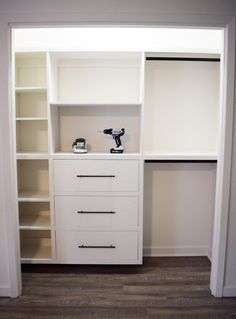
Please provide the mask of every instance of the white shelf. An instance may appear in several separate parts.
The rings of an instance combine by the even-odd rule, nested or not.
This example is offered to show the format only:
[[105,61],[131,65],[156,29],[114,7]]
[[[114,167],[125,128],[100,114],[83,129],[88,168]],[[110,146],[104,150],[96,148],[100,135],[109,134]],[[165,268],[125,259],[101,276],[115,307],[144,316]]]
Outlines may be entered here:
[[49,154],[47,153],[35,152],[31,153],[33,152],[21,152],[16,154],[16,157],[18,160],[23,159],[30,159],[28,160],[33,159],[31,160],[36,159],[34,160],[43,159],[47,159],[49,158]]
[[49,119],[46,117],[16,117],[16,121],[46,121]]
[[49,202],[50,200],[49,196],[49,192],[43,191],[20,191],[18,197],[18,201],[21,202]]
[[43,87],[39,86],[40,87],[16,87],[15,90],[16,93],[38,93],[45,92],[47,91],[47,87]]
[[211,161],[212,160],[217,161],[218,156],[216,155],[218,154],[192,154],[184,153],[162,154],[158,153],[154,154],[153,153],[151,154],[144,154],[143,157],[144,160],[191,160],[189,161],[194,160],[198,161],[203,160],[203,161],[207,160]]
[[26,213],[22,213],[20,216],[20,229],[33,229],[46,230],[50,230],[50,218],[49,213],[47,214],[41,214],[41,215]]
[[54,159],[137,159],[141,158],[141,154],[139,153],[123,153],[119,154],[103,153],[94,153],[78,154],[71,152],[58,152],[54,153],[50,156]]
[[46,230],[50,230],[50,220],[49,216],[38,216],[27,214],[21,214],[20,223],[20,229],[33,229]]
[[66,106],[70,107],[71,106],[84,107],[84,106],[88,107],[92,106],[90,107],[98,106],[96,107],[105,106],[109,106],[120,107],[125,106],[140,107],[141,105],[141,103],[118,103],[120,104],[112,103],[106,103],[108,102],[102,103],[72,103],[64,101],[65,102],[59,101],[57,102],[50,102],[50,106],[58,106],[58,107],[62,106]]

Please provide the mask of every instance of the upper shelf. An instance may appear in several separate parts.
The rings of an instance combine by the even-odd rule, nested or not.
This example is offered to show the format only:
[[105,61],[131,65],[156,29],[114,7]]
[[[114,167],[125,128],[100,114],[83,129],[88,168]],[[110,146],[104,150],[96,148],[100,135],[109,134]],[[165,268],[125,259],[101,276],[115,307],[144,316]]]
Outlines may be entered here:
[[51,103],[92,104],[141,104],[141,78],[142,72],[141,68],[142,64],[142,53],[112,52],[92,52],[87,53],[50,53],[49,73],[50,97],[49,99]]

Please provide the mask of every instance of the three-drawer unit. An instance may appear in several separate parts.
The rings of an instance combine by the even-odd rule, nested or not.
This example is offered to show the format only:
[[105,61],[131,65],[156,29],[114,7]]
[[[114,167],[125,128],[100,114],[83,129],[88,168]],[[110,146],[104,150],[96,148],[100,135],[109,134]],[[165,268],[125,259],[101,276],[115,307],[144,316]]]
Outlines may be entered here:
[[142,262],[142,234],[140,198],[140,161],[137,159],[126,160],[108,159],[85,160],[81,159],[55,159],[53,166],[53,181],[55,218],[56,240],[56,252],[58,262],[65,263],[92,264],[138,264]]

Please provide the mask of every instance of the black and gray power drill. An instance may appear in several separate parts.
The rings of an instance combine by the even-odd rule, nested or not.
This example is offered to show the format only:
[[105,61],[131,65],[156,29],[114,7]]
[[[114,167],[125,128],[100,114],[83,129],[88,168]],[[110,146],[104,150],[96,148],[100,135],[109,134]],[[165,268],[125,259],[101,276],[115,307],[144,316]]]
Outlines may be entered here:
[[116,143],[116,147],[110,149],[110,153],[123,153],[124,149],[121,143],[121,141],[120,137],[124,135],[125,131],[125,129],[123,128],[110,128],[108,129],[104,129],[103,132],[105,134],[112,135],[112,136]]

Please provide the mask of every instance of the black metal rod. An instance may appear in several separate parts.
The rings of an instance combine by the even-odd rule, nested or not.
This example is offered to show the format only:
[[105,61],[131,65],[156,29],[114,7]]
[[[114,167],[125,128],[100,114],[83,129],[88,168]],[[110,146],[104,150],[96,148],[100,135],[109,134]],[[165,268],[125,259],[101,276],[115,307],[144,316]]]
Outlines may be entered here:
[[108,249],[106,248],[110,249],[108,248],[113,249],[117,247],[113,245],[104,246],[90,245],[92,246],[88,245],[81,245],[77,247],[80,248],[96,248],[100,249],[103,248]]
[[113,178],[116,176],[114,175],[76,175],[76,177],[81,178],[105,178],[103,177],[108,178]]
[[113,211],[77,211],[78,214],[115,214],[115,212]]
[[197,160],[185,159],[187,160],[179,159],[174,159],[166,160],[158,159],[155,159],[151,160],[145,160],[145,163],[217,163],[217,160]]
[[146,57],[146,61],[185,61],[202,62],[220,62],[220,58],[203,58],[185,57]]

